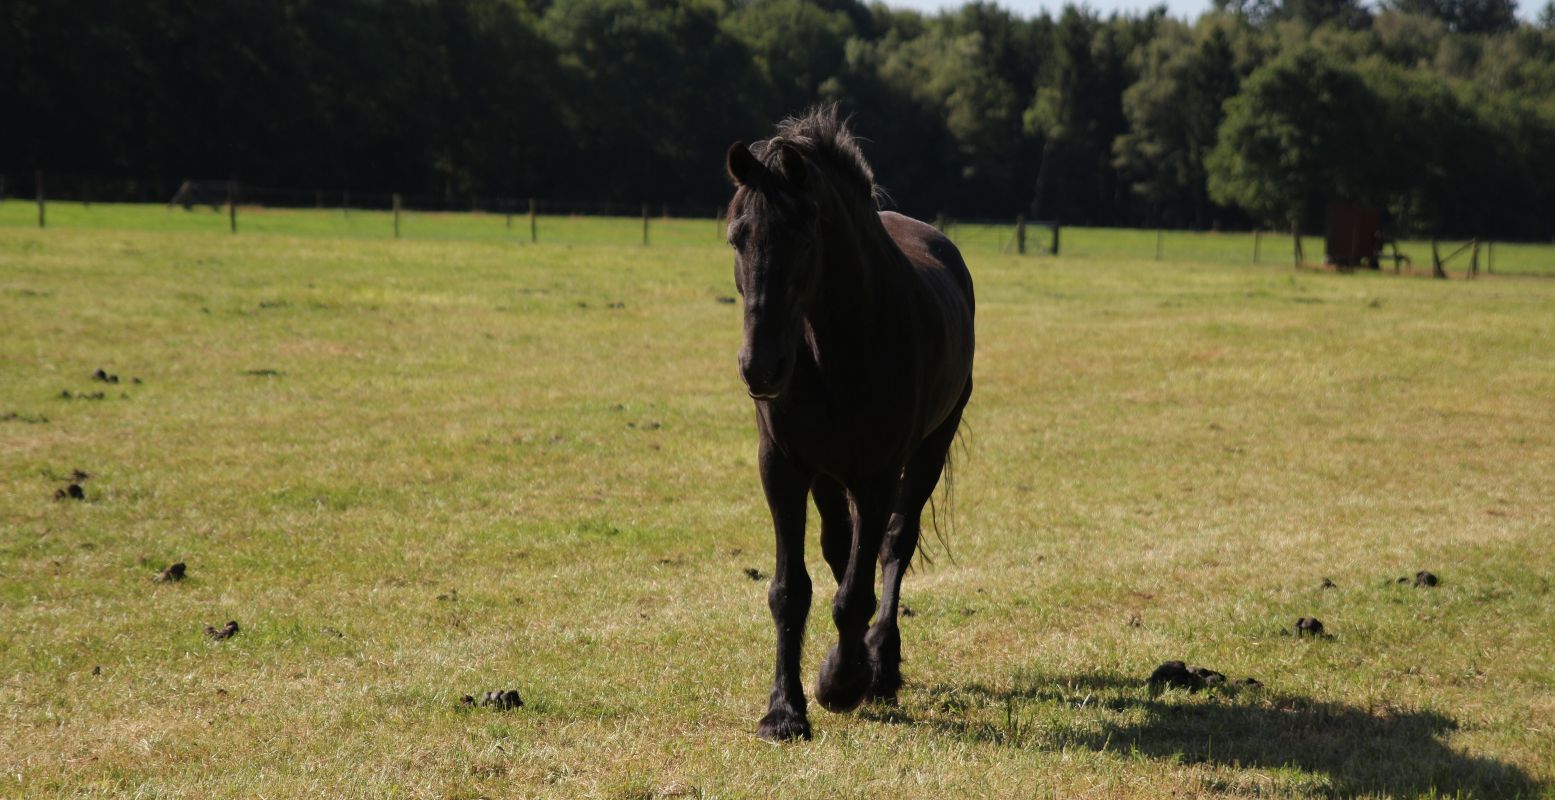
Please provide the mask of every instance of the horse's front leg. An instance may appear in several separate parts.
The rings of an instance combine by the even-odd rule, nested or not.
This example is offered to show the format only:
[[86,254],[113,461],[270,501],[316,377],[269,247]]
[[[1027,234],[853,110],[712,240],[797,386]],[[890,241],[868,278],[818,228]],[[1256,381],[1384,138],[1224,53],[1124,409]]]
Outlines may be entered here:
[[839,713],[852,710],[861,703],[873,682],[873,669],[865,643],[865,635],[875,608],[875,562],[896,497],[899,471],[850,486],[854,510],[853,541],[847,564],[833,601],[833,617],[838,630],[838,642],[828,654],[821,668],[816,691],[817,700],[828,710]]
[[811,582],[804,563],[805,518],[810,477],[773,446],[763,434],[759,456],[761,478],[776,533],[776,562],[768,594],[769,605],[776,628],[776,668],[767,712],[760,722],[757,735],[772,742],[811,737],[800,670],[802,640],[812,595]]

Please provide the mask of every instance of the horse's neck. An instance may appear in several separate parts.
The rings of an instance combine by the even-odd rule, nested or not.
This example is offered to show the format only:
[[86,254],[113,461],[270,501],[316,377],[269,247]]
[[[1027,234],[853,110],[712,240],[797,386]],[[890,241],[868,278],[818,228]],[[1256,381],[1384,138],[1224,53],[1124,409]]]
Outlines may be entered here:
[[822,201],[819,232],[823,259],[820,282],[807,316],[811,330],[812,344],[822,356],[832,361],[853,360],[853,356],[868,353],[873,338],[880,330],[880,318],[890,312],[889,304],[895,295],[889,282],[893,272],[900,268],[902,256],[885,230],[877,213],[870,207],[844,203],[836,193]]

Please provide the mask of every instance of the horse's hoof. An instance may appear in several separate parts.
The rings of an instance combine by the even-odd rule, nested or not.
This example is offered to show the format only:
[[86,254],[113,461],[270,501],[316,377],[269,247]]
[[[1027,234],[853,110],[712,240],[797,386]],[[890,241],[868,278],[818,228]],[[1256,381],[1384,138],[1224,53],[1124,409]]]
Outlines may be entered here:
[[786,709],[776,709],[768,712],[760,721],[757,732],[759,738],[772,742],[784,742],[799,739],[809,740],[811,736],[811,729],[805,715]]
[[899,640],[894,635],[889,638],[876,635],[876,630],[872,629],[866,639],[866,645],[872,674],[872,678],[865,700],[896,704],[898,692],[903,683],[900,670],[900,649]]
[[895,671],[888,671],[877,667],[873,680],[868,691],[866,699],[893,705],[897,703],[898,694],[903,682],[899,672]]
[[866,658],[844,663],[840,658],[838,649],[835,645],[825,658],[819,674],[815,696],[817,701],[830,712],[845,713],[853,710],[861,704],[873,683],[874,671],[870,662]]

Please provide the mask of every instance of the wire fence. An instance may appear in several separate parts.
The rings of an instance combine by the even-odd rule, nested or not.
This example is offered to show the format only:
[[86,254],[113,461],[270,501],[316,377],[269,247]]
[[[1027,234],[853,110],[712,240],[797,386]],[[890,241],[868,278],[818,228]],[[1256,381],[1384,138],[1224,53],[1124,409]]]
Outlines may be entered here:
[[[34,175],[22,183],[0,179],[0,228],[110,229],[416,240],[486,241],[516,244],[722,246],[726,238],[722,206],[681,203],[588,202],[474,195],[425,195],[264,187],[228,181],[184,181],[177,184]],[[994,254],[1070,260],[1119,259],[1274,265],[1321,263],[1325,240],[1316,234],[1295,238],[1290,232],[1257,231],[1223,232],[1086,227],[1020,219],[967,219],[941,214],[933,220],[968,256]],[[1477,274],[1555,277],[1555,243],[1479,241]],[[1397,269],[1414,274],[1432,274],[1433,253],[1467,252],[1476,240],[1398,241],[1398,249],[1408,260]],[[1473,275],[1466,255],[1443,265],[1449,278]],[[1395,271],[1393,261],[1384,258],[1383,271]]]
[[[1062,226],[1046,223],[1026,223],[1026,254],[1041,256],[1056,254],[1068,259],[1120,259],[1241,264],[1322,266],[1326,242],[1322,235],[1304,233],[1298,238],[1289,231],[1210,231]],[[1381,258],[1381,272],[1433,275],[1433,257],[1439,253],[1448,278],[1488,275],[1555,276],[1555,243],[1497,241],[1489,239],[1402,239]],[[937,223],[963,252],[1015,254],[1020,235],[1017,221],[940,219]],[[1402,257],[1395,263],[1392,252]]]

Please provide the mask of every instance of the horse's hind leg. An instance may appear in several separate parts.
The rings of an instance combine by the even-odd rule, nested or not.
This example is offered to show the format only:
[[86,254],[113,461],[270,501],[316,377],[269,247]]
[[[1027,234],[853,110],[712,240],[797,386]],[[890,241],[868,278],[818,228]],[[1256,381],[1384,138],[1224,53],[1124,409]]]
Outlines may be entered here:
[[894,700],[902,683],[900,671],[901,648],[897,614],[902,579],[916,550],[920,536],[922,511],[937,486],[960,421],[962,410],[970,394],[970,380],[965,393],[953,413],[922,442],[904,470],[896,509],[892,515],[879,555],[882,571],[883,590],[875,621],[866,635],[866,643],[874,671],[874,679],[869,695],[877,699]]
[[[881,547],[899,486],[900,473],[893,470],[870,477],[850,480],[848,486],[852,515],[852,527],[847,557],[833,602],[832,613],[838,634],[837,643],[823,660],[816,686],[816,699],[824,708],[839,713],[852,710],[865,698],[873,682],[872,664],[865,639],[876,604],[874,588],[876,555]],[[840,555],[841,547],[834,549]]]

